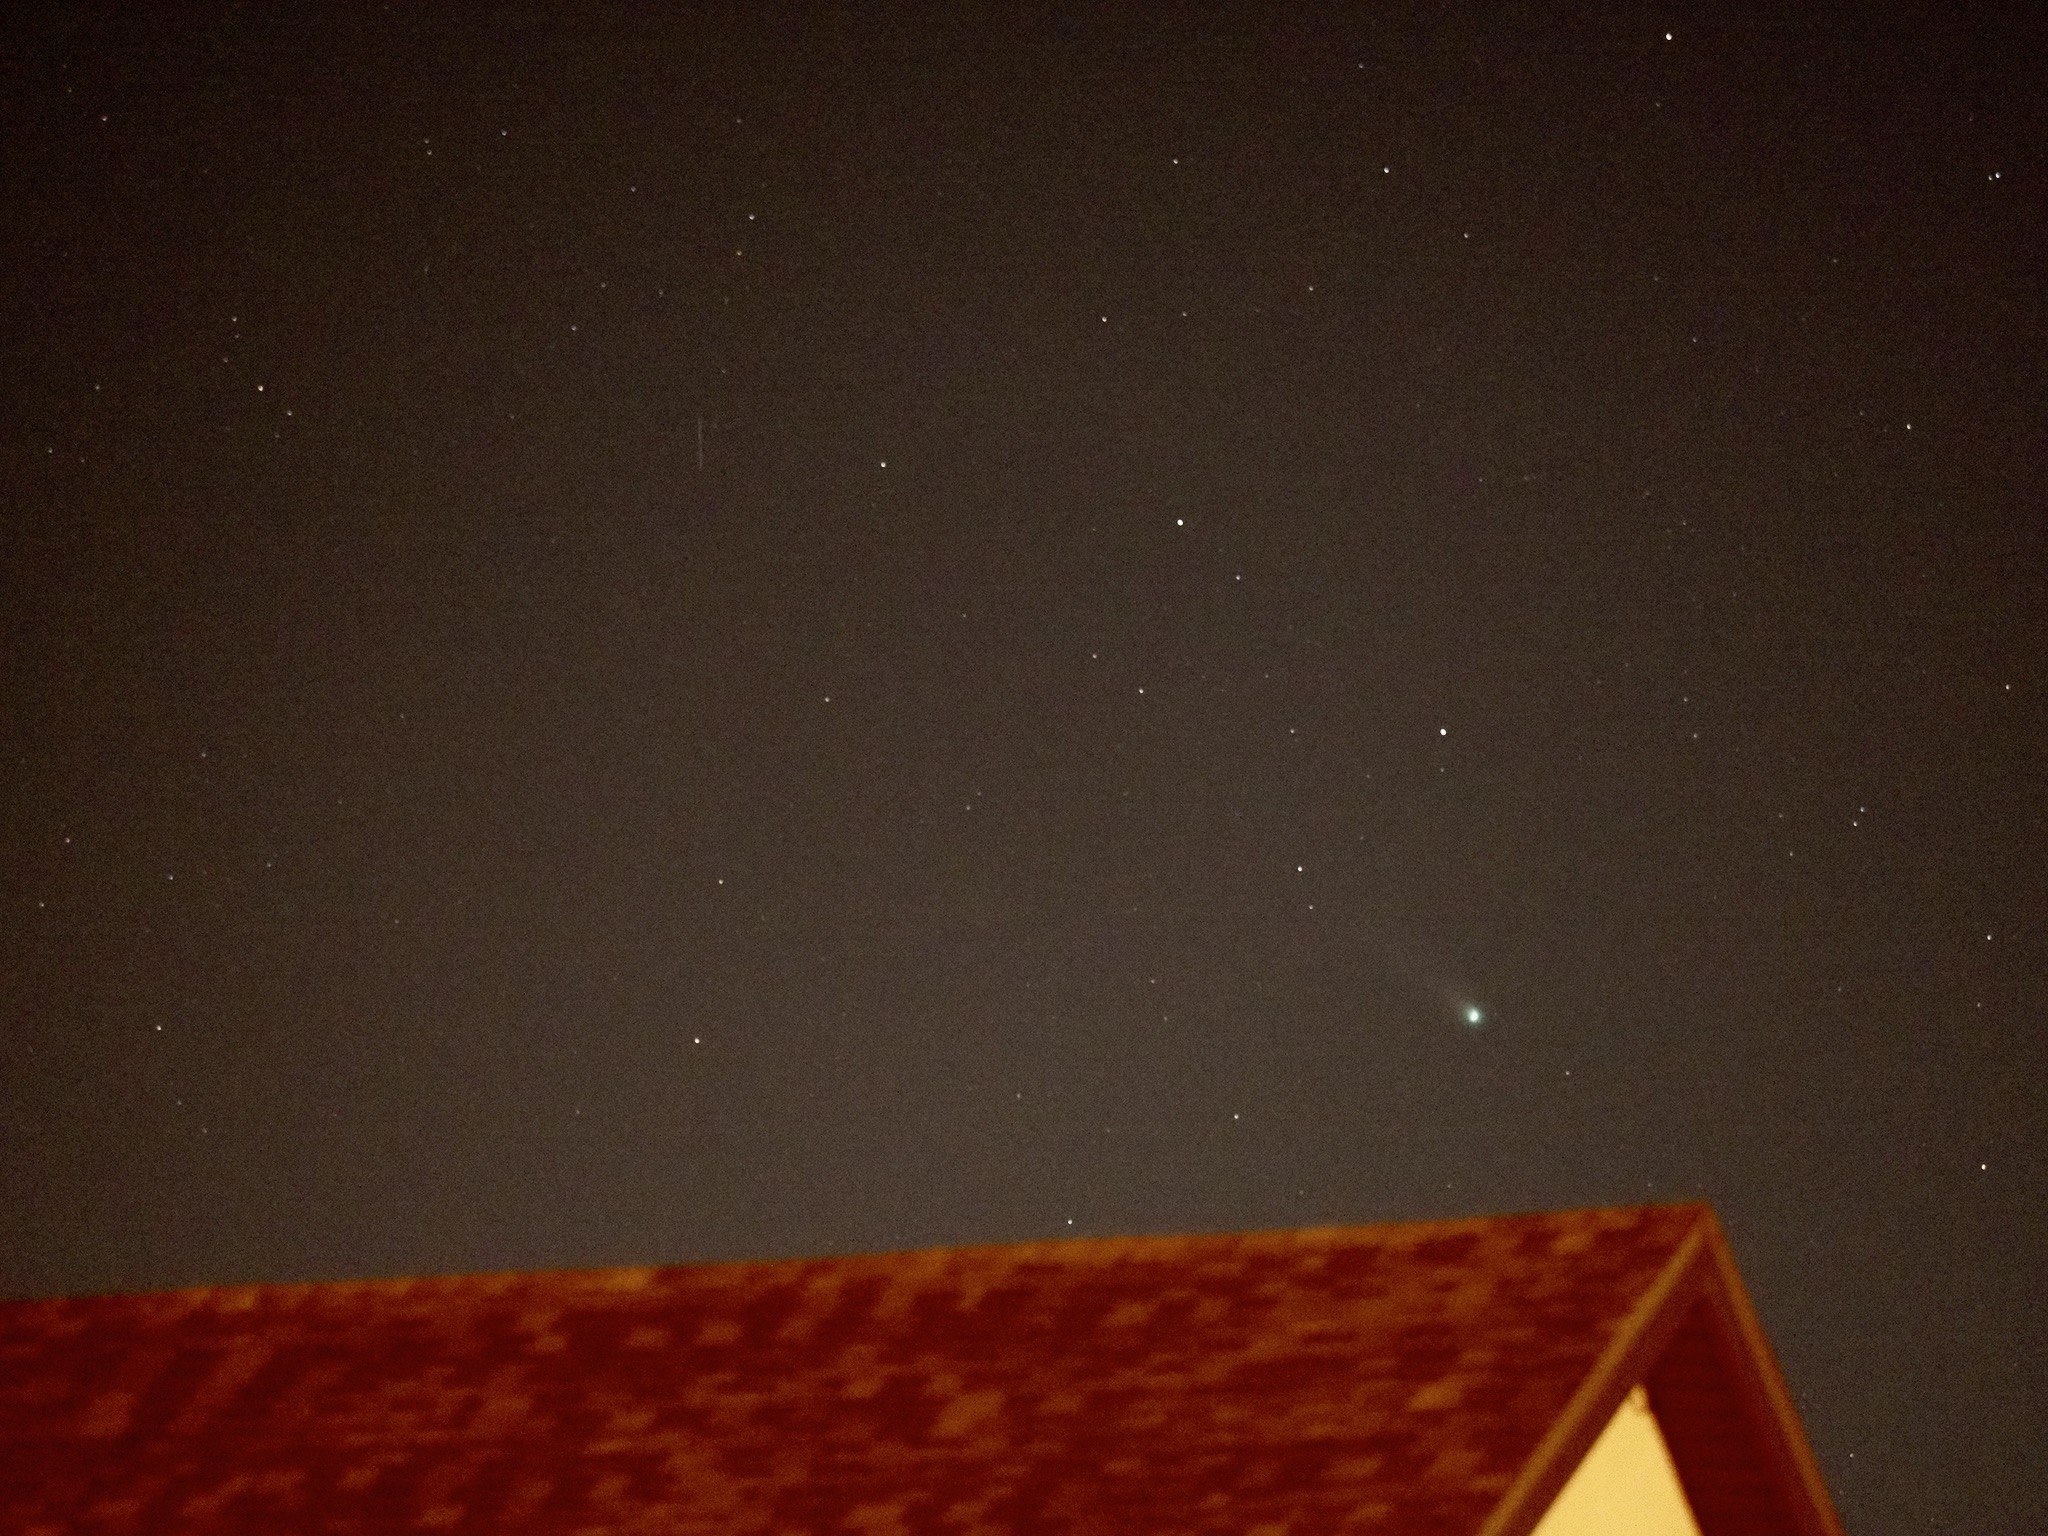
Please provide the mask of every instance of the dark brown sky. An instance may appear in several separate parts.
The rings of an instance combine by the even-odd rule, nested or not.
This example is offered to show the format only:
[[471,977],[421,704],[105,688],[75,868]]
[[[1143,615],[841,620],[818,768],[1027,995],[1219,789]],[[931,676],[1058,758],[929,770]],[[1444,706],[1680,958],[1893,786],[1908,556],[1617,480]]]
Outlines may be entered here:
[[2048,1515],[2043,881],[2048,282],[2047,35],[1934,14],[1760,22],[1417,6],[1259,21],[1247,7],[933,24],[916,8],[699,9],[211,8],[13,28],[0,85],[0,900],[0,1293],[28,1295],[247,1280],[804,1254],[1063,1234],[1262,1227],[1705,1196],[1723,1213],[1853,1532],[2012,1532]]

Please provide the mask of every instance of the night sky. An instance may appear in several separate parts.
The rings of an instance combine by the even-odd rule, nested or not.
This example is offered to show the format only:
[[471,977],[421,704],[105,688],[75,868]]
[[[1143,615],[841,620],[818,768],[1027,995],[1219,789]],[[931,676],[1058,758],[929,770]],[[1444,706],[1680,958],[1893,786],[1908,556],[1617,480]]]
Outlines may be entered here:
[[778,1256],[1091,1234],[1234,1229],[1708,1198],[1723,1216],[1852,1532],[2015,1532],[2048,1514],[2048,1030],[2047,716],[2048,24],[1730,11],[1174,10],[936,22],[921,8],[390,8],[83,9],[10,26],[0,93],[0,1294]]

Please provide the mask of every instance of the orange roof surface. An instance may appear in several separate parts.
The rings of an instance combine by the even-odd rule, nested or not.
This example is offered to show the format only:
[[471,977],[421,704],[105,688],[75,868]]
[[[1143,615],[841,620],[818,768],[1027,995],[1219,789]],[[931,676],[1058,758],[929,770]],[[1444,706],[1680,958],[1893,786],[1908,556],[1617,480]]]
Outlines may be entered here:
[[[1678,1355],[1687,1336],[1672,1288],[1714,1226],[1703,1207],[1656,1207],[1378,1227],[1060,1242],[767,1263],[215,1289],[0,1304],[0,1528],[21,1532],[278,1533],[428,1531],[685,1533],[1320,1532],[1476,1533],[1526,1529],[1634,1380],[1655,1318]],[[1709,1454],[1747,1455],[1709,1405],[1701,1419]],[[1737,1513],[1704,1531],[1761,1529]],[[1705,1395],[1720,1391],[1708,1339]]]

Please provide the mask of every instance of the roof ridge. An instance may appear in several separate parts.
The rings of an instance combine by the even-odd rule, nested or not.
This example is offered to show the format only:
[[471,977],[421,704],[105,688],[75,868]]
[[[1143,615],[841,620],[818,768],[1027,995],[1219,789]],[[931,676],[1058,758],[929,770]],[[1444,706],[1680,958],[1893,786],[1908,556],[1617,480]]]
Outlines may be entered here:
[[[1518,1223],[1538,1223],[1593,1216],[1634,1217],[1690,1210],[1711,1215],[1708,1203],[1693,1201],[1551,1210],[1530,1210],[1386,1222],[1316,1224],[1311,1226],[1066,1236],[1002,1242],[948,1244],[843,1252],[531,1269],[485,1269],[296,1280],[220,1281],[131,1292],[92,1292],[53,1296],[0,1298],[0,1308],[47,1303],[181,1298],[193,1301],[232,1301],[258,1294],[364,1291],[394,1294],[449,1285],[514,1287],[536,1281],[583,1282],[592,1290],[639,1288],[655,1277],[684,1272],[799,1269],[808,1266],[866,1267],[948,1258],[1012,1257],[1051,1262],[1073,1259],[1109,1261],[1179,1245],[1311,1247],[1367,1234],[1377,1241],[1471,1231]],[[610,1284],[614,1276],[630,1285]]]

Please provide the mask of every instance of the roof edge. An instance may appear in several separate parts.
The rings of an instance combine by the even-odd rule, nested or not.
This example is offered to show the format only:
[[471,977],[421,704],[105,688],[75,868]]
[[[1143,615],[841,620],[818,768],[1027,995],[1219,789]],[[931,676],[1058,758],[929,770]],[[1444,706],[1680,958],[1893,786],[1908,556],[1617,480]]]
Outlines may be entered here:
[[1632,1388],[1644,1377],[1670,1338],[1712,1266],[1712,1247],[1716,1228],[1710,1208],[1694,1204],[1695,1224],[1630,1311],[1615,1335],[1489,1515],[1475,1536],[1529,1536]]
[[1480,1528],[1476,1536],[1529,1536],[1634,1386],[1646,1380],[1697,1303],[1720,1341],[1723,1366],[1770,1464],[1768,1471],[1796,1525],[1793,1536],[1844,1536],[1844,1532],[1774,1354],[1742,1282],[1723,1228],[1710,1206],[1698,1204],[1695,1224],[1658,1276],[1633,1307],[1612,1340]]
[[1706,1256],[1712,1275],[1706,1289],[1707,1313],[1722,1337],[1731,1386],[1742,1396],[1787,1505],[1798,1526],[1798,1536],[1844,1536],[1842,1525],[1775,1355],[1749,1297],[1720,1223],[1709,1209],[1706,1214]]
[[856,1251],[690,1259],[614,1265],[575,1265],[537,1269],[440,1270],[303,1279],[206,1281],[128,1291],[93,1291],[0,1297],[0,1308],[130,1302],[226,1303],[240,1309],[261,1298],[319,1292],[430,1291],[439,1287],[510,1287],[539,1280],[573,1284],[597,1291],[640,1288],[657,1276],[680,1271],[796,1270],[810,1266],[888,1268],[1005,1255],[1027,1260],[1102,1264],[1175,1243],[1274,1242],[1307,1248],[1364,1234],[1421,1236],[1464,1232],[1502,1222],[1543,1219],[1598,1210],[1627,1212],[1671,1207],[1619,1206],[1522,1211],[1379,1222],[1323,1223],[1302,1227],[1198,1229],[877,1248]]

